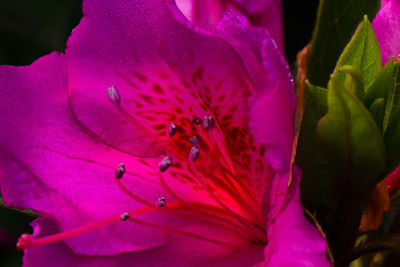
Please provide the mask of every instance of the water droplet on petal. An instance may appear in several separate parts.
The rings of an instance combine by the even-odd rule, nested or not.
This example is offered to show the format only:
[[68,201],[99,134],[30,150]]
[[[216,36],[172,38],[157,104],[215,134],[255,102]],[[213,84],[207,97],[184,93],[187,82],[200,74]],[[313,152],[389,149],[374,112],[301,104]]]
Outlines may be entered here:
[[172,161],[170,157],[168,156],[164,157],[158,164],[159,168],[161,172],[165,172],[172,164]]
[[115,176],[117,179],[121,179],[123,176],[125,172],[125,168],[124,163],[120,163],[117,167],[116,169]]
[[113,104],[120,104],[121,101],[119,92],[118,91],[116,88],[117,87],[112,86],[108,88],[107,89],[107,94],[109,98]]

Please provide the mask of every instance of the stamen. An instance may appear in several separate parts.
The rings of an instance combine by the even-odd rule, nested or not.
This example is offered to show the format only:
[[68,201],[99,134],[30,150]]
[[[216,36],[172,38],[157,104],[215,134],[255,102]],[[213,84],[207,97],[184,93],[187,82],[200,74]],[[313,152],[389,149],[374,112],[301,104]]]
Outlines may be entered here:
[[[261,226],[264,224],[262,219],[261,214],[254,211],[254,207],[248,203],[247,198],[243,195],[239,189],[245,190],[239,182],[235,179],[232,181],[236,183],[236,187],[224,172],[223,173],[224,169],[220,169],[222,173],[222,176],[226,178],[225,181],[230,181],[229,185],[219,178],[214,175],[213,173],[209,172],[205,169],[200,169],[199,172],[204,174],[207,178],[212,178],[215,183],[221,187],[225,189],[225,190],[231,197],[235,199],[245,213],[256,221],[259,226]],[[262,210],[259,207],[258,210]]]
[[[263,225],[259,228],[253,216],[245,217],[239,212],[233,211],[228,203],[223,203],[214,193],[203,178],[208,177],[221,186],[232,196],[236,196],[236,201],[246,210],[247,199],[243,198],[242,191],[248,194],[247,188],[242,185],[239,181],[236,181],[236,174],[229,161],[225,162],[227,166],[221,162],[225,157],[219,158],[215,155],[209,155],[204,151],[204,160],[207,161],[209,156],[212,161],[216,160],[219,166],[223,176],[217,175],[208,175],[194,166],[194,162],[199,156],[200,139],[195,135],[189,140],[193,146],[190,151],[189,162],[191,162],[190,169],[193,169],[195,178],[214,200],[218,203],[220,207],[204,205],[204,208],[200,203],[194,202],[188,205],[188,202],[176,196],[177,202],[173,201],[167,203],[164,197],[160,197],[155,203],[141,198],[135,195],[122,185],[120,180],[125,172],[125,167],[122,163],[118,165],[115,175],[115,180],[122,190],[126,194],[140,203],[145,205],[152,211],[157,210],[173,214],[182,217],[193,216],[192,212],[197,213],[196,219],[205,220],[209,223],[216,224],[203,217],[211,216],[209,218],[220,220],[224,222],[225,227],[234,226],[234,231],[247,232],[246,238],[250,238],[266,242],[265,231]],[[187,152],[179,149],[170,142],[165,142],[159,137],[146,128],[134,117],[120,105],[121,99],[118,90],[113,86],[107,89],[108,96],[118,111],[132,124],[159,144],[166,149],[167,153],[174,156],[174,160],[178,160],[187,161]],[[160,177],[162,172],[166,172],[172,164],[172,160],[170,156],[165,156],[158,164]],[[203,126],[205,130],[210,131],[218,121],[211,116],[204,116]],[[177,131],[177,126],[173,121],[168,127],[167,132],[170,137],[176,135]],[[119,215],[119,220],[127,220],[134,221],[134,218],[129,218],[130,213],[125,213]],[[199,117],[193,117],[192,122],[197,125],[201,125],[202,121]],[[165,227],[165,231],[178,232],[181,230]],[[166,184],[162,177],[160,179],[161,183],[165,188],[171,190]],[[237,187],[232,182],[238,182],[240,193]],[[165,226],[159,226],[148,223],[156,228]],[[206,136],[213,135],[213,132],[208,132]],[[174,199],[176,194],[170,194]],[[233,172],[225,170],[231,168]],[[207,238],[200,235],[200,239]],[[215,209],[213,212],[209,213],[211,209]],[[228,184],[222,181],[226,179]],[[253,200],[251,193],[249,198]],[[164,209],[156,209],[166,206]],[[190,235],[197,235],[192,233],[187,233]],[[21,242],[25,241],[21,236]],[[252,212],[255,207],[251,206]],[[186,213],[190,210],[190,215]],[[211,142],[215,141],[213,137]],[[232,191],[231,185],[234,189]]]
[[166,205],[166,201],[165,197],[162,197],[158,198],[156,205],[160,208],[165,206]]
[[194,146],[191,148],[190,154],[193,161],[197,161],[196,160],[198,157],[200,152],[198,148]]
[[194,147],[198,147],[200,144],[200,142],[197,136],[194,136],[190,138],[190,142]]
[[151,138],[157,143],[171,153],[177,157],[183,159],[186,155],[169,144],[161,140],[160,137],[154,134],[140,123],[127,111],[120,105],[120,99],[119,94],[116,88],[115,87],[111,87],[107,89],[107,91],[108,95],[112,103],[117,110],[123,116],[135,127],[141,131],[142,133]]
[[52,235],[44,237],[35,238],[29,234],[23,234],[19,239],[17,245],[17,249],[21,250],[23,249],[36,247],[53,243],[96,229],[112,224],[121,220],[129,220],[138,224],[144,225],[150,227],[167,231],[188,236],[209,242],[225,246],[232,247],[241,247],[244,245],[238,245],[225,242],[192,233],[147,222],[143,221],[133,218],[134,216],[142,214],[147,213],[154,210],[147,207],[144,207],[124,213],[120,215],[116,215],[105,218],[95,222],[72,229],[67,231]]
[[191,168],[193,172],[196,179],[206,191],[211,198],[217,203],[234,218],[241,224],[246,227],[257,235],[257,232],[263,231],[254,225],[250,224],[243,220],[242,220],[240,216],[227,206],[214,194],[210,188],[205,182],[202,177],[200,171],[199,173],[194,163],[195,162],[189,161],[190,165]]
[[215,123],[215,119],[211,116],[205,116],[203,122],[203,123],[205,130],[211,130],[213,127]]
[[[165,197],[161,197],[154,203],[136,196],[123,186],[120,180],[126,171],[123,163],[118,164],[115,173],[115,180],[122,190],[129,196],[147,206],[141,208],[113,216],[57,234],[51,236],[35,238],[31,235],[27,234],[22,235],[17,244],[18,249],[30,248],[52,243],[118,222],[128,220],[132,222],[167,231],[192,237],[201,240],[229,247],[240,247],[243,245],[239,245],[217,240],[204,236],[182,230],[155,224],[139,220],[133,217],[137,215],[155,211],[160,211],[169,213],[178,216],[206,222],[215,226],[219,226],[233,231],[243,235],[243,231],[249,235],[244,235],[245,239],[253,236],[260,240],[265,240],[265,234],[261,229],[256,230],[254,222],[249,220],[236,213],[219,199],[203,179],[203,173],[195,168],[194,163],[199,156],[199,151],[200,141],[195,135],[189,140],[193,146],[190,151],[191,157],[190,164],[190,168],[194,170],[194,176],[209,194],[221,207],[216,207],[196,202],[192,203],[182,201],[178,198],[179,203],[172,201],[167,203]],[[164,147],[178,159],[187,158],[187,152],[178,151],[168,144],[165,144],[160,138],[144,127],[120,105],[121,101],[120,95],[117,89],[113,85],[107,89],[107,94],[111,102],[124,117],[141,131],[146,134]],[[172,164],[172,160],[170,156],[165,156],[158,164],[161,177],[161,172],[165,172]],[[212,115],[204,118],[204,129],[209,130],[214,127],[215,121]],[[175,135],[177,131],[175,123],[171,123],[168,129],[168,133],[171,137]],[[201,124],[202,119],[195,117],[191,121],[197,125]],[[191,209],[183,206],[181,202],[195,208]],[[163,180],[162,185],[168,188]],[[222,222],[215,222],[214,219]],[[228,193],[234,193],[227,190]],[[213,219],[207,219],[207,216]]]
[[197,125],[200,125],[201,123],[201,119],[197,117],[194,117],[192,120],[193,123]]
[[[227,160],[223,157],[216,157],[215,155],[213,157],[220,169],[222,176],[227,184],[227,186],[235,191],[240,195],[243,196],[243,201],[239,201],[242,207],[245,207],[245,210],[251,212],[260,226],[264,224],[259,211],[261,208],[259,203],[255,199],[253,194],[251,194],[245,185],[238,179],[234,179],[237,175],[227,168],[221,161],[221,159]],[[214,136],[217,133],[213,132],[208,132],[209,141],[213,144],[210,145],[218,147],[216,140]],[[216,122],[220,129],[221,128],[221,124],[211,116],[208,116],[209,122],[211,117],[213,127]],[[229,167],[233,168],[233,166],[227,162]],[[249,199],[253,204],[247,203]],[[247,197],[242,194],[244,193]],[[210,174],[206,175],[209,176]]]
[[130,216],[128,212],[125,212],[121,214],[120,217],[121,221],[126,221]]
[[170,123],[168,130],[169,137],[170,135],[171,137],[175,135],[177,131],[176,126],[176,124],[172,122],[173,123]]
[[117,167],[116,169],[115,176],[117,179],[121,179],[123,176],[125,172],[125,167],[123,163],[120,163]]
[[119,93],[117,89],[115,88],[117,87],[112,86],[108,88],[107,89],[107,94],[112,103],[116,103],[120,104],[121,101]]
[[[167,203],[165,200],[165,207],[160,211],[180,217],[187,218],[193,220],[201,221],[201,222],[220,227],[224,229],[228,229],[233,232],[247,238],[255,233],[227,219],[232,217],[224,212],[225,211],[213,206],[203,205],[199,210],[198,204],[186,202],[181,199],[168,187],[162,177],[161,172],[158,172],[163,185],[165,185],[168,192],[180,201],[178,202],[171,202]],[[134,200],[146,206],[150,209],[155,211],[158,204],[156,201],[155,205],[148,201],[138,196],[131,192],[116,178],[115,181],[121,190],[128,196]],[[184,211],[187,209],[193,212],[200,213],[199,215],[189,214],[179,212],[180,209]],[[264,240],[264,243],[266,243],[265,234],[260,236],[254,235],[255,240]],[[221,222],[211,221],[210,219],[206,219],[207,216],[211,216],[211,219],[220,221]],[[164,197],[160,197],[162,203],[162,199],[166,200]]]
[[164,157],[158,164],[159,168],[161,172],[165,172],[172,164],[172,159],[168,156]]

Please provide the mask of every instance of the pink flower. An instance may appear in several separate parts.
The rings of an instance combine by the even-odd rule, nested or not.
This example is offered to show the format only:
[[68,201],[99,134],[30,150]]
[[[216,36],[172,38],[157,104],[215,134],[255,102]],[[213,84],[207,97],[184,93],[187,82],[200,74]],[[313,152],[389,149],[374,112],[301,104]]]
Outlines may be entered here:
[[293,177],[289,179],[295,108],[292,80],[286,63],[266,29],[251,27],[245,17],[234,11],[224,14],[214,35],[200,30],[187,21],[173,1],[149,1],[85,0],[84,17],[69,39],[66,55],[55,53],[44,57],[27,67],[2,66],[0,70],[1,102],[3,109],[0,120],[3,129],[0,135],[0,185],[5,202],[11,206],[34,209],[44,215],[33,223],[34,234],[21,237],[18,247],[25,248],[24,266],[252,266],[328,266],[325,241],[318,231],[305,219],[299,200],[299,173],[296,168]]
[[374,29],[376,36],[381,49],[382,59],[383,65],[393,56],[396,58],[400,53],[400,0],[387,0],[386,1],[382,1],[380,10],[373,21],[372,25]]

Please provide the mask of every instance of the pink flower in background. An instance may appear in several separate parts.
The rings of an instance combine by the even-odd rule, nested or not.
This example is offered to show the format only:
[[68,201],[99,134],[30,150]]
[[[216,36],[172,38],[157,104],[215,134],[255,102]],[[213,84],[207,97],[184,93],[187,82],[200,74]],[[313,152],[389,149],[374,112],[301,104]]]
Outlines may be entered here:
[[400,53],[400,0],[387,0],[381,2],[381,8],[373,21],[372,25],[374,29],[379,44],[381,49],[382,59],[384,65],[393,55],[396,58]]
[[244,16],[233,10],[222,14],[213,34],[200,30],[186,19],[173,1],[148,1],[86,0],[83,7],[84,17],[69,39],[66,55],[55,53],[44,57],[27,67],[0,67],[0,99],[3,110],[0,119],[3,130],[0,134],[0,185],[5,202],[11,206],[34,209],[44,215],[33,222],[34,234],[21,237],[19,246],[25,249],[24,266],[251,266],[328,266],[329,262],[325,254],[326,244],[322,236],[304,217],[299,198],[299,171],[295,168],[293,179],[289,183],[290,161],[294,131],[294,90],[287,64],[266,29],[252,27]]
[[[381,8],[372,23],[379,45],[381,49],[382,61],[385,65],[392,56],[396,60],[400,53],[400,0],[386,0],[381,2]],[[384,179],[388,187],[388,191],[390,196],[397,192],[400,187],[400,165],[391,173]]]

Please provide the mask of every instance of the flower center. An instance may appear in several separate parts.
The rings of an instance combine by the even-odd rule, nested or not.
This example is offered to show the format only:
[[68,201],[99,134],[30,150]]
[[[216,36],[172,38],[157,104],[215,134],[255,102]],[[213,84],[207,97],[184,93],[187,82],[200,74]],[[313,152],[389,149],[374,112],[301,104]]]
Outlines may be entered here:
[[[226,145],[221,138],[223,132],[219,121],[211,115],[207,115],[202,119],[196,116],[192,118],[178,122],[172,122],[164,128],[169,140],[164,140],[142,125],[121,106],[121,100],[118,90],[114,87],[109,87],[107,91],[108,96],[114,106],[125,119],[147,136],[164,148],[166,154],[158,164],[158,178],[160,183],[169,197],[160,196],[156,202],[144,199],[128,189],[123,183],[125,170],[125,166],[122,162],[116,168],[114,180],[123,193],[145,207],[112,216],[71,230],[46,237],[35,238],[27,234],[21,236],[17,245],[19,249],[35,247],[55,242],[120,221],[127,221],[149,227],[187,236],[227,247],[240,247],[246,244],[266,244],[265,226],[261,216],[261,209],[259,201],[250,192],[244,183],[239,179],[233,163],[225,149]],[[145,221],[135,218],[138,215],[151,212],[159,212],[168,214],[226,230],[244,241],[239,244],[216,239],[212,236],[182,230],[168,226]],[[193,199],[183,196],[181,191],[185,188],[189,188],[197,195]]]

